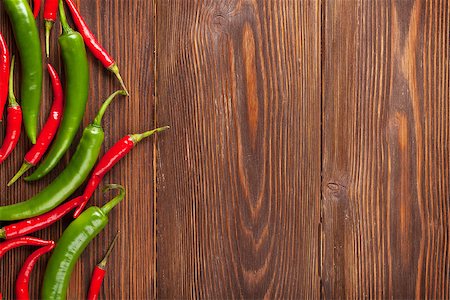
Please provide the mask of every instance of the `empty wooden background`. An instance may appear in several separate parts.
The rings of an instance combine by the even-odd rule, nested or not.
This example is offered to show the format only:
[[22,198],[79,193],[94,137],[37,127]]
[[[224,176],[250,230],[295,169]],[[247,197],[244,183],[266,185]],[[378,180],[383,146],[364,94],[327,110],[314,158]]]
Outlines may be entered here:
[[[115,102],[105,117],[106,149],[126,133],[146,130],[157,125],[172,125],[172,130],[140,144],[103,181],[122,183],[128,187],[128,198],[111,215],[110,224],[85,252],[75,270],[69,293],[69,298],[82,298],[86,292],[91,271],[118,229],[122,235],[109,266],[102,299],[192,298],[450,298],[450,158],[450,85],[449,68],[450,8],[447,0],[321,0],[129,0],[78,1],[77,5],[99,39],[116,57],[133,97]],[[3,204],[13,203],[31,196],[52,180],[58,172],[35,184],[18,183],[12,188],[6,188],[6,182],[16,171],[29,144],[24,138],[12,157],[0,167]],[[91,96],[84,124],[92,119],[102,100],[119,85],[91,56]],[[13,297],[13,284],[19,268],[31,249],[19,249],[7,255],[0,263],[0,289],[6,297]],[[36,235],[57,240],[70,218]],[[32,295],[37,298],[45,263],[42,259],[33,274]],[[14,49],[8,20],[0,3],[0,28]],[[43,118],[51,102],[48,79],[45,78]],[[50,62],[61,69],[55,37]],[[91,203],[102,204],[105,200],[98,192]],[[57,170],[61,171],[70,158],[69,153]],[[53,37],[60,32],[56,25]]]

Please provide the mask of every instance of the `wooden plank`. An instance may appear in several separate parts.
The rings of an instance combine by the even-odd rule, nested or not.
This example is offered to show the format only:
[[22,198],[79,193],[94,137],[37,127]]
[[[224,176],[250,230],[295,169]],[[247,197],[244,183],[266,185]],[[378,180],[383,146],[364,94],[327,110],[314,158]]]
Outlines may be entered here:
[[158,143],[157,186],[157,293],[159,298],[315,298],[319,297],[318,237],[320,188],[320,1],[293,1],[289,0],[257,1],[157,1],[157,120],[160,125],[171,124],[172,130]]
[[338,1],[325,1],[323,76],[324,80],[323,150],[323,232],[322,237],[323,253],[322,278],[324,298],[429,298],[446,299],[450,298],[449,247],[449,148],[449,31],[449,1]]
[[[81,299],[86,295],[92,270],[104,254],[107,246],[117,231],[121,230],[121,236],[109,262],[107,275],[101,297],[107,299],[149,299],[154,297],[154,287],[153,265],[154,255],[153,218],[153,141],[149,139],[139,145],[105,177],[102,184],[111,183],[119,183],[127,186],[127,199],[110,214],[110,223],[88,248],[75,268],[69,291],[69,298]],[[144,131],[153,127],[154,106],[153,97],[153,2],[144,0],[131,0],[127,1],[113,0],[85,1],[75,1],[86,21],[102,43],[115,57],[132,96],[129,100],[123,97],[111,106],[105,116],[104,124],[105,134],[104,150],[108,148],[127,133]],[[66,155],[63,163],[50,175],[40,182],[28,184],[22,181],[10,188],[6,188],[6,183],[20,166],[24,153],[30,146],[23,135],[16,151],[10,159],[0,166],[0,185],[2,189],[2,205],[19,201],[35,194],[50,182],[64,167],[69,161],[70,155]],[[91,86],[89,103],[84,120],[84,126],[88,124],[94,117],[103,100],[119,86],[113,76],[107,71],[90,55]],[[12,299],[15,279],[23,261],[33,251],[30,247],[11,252],[0,261],[0,290],[6,299]],[[39,262],[32,276],[31,295],[35,300],[38,296],[47,257]],[[67,218],[63,221],[35,235],[40,237],[57,239],[71,220]],[[57,45],[57,36],[60,32],[59,24],[54,27],[52,39],[52,54],[50,61],[58,70],[62,72]],[[0,2],[0,31],[6,35],[9,44],[12,50],[14,43],[11,35],[10,24]],[[41,124],[45,121],[51,102],[49,81],[46,73]],[[92,199],[92,204],[102,205],[112,195],[102,196],[99,190]],[[43,22],[42,15],[38,21],[43,33]],[[76,149],[72,146],[71,153]]]

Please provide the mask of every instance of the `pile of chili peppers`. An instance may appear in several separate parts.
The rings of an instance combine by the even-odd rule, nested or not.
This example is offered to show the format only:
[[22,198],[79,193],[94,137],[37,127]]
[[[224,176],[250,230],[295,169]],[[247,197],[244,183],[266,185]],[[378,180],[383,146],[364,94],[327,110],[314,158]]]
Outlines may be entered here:
[[[108,184],[102,191],[118,191],[117,195],[102,207],[85,207],[106,174],[116,164],[143,139],[165,130],[168,126],[158,128],[137,134],[126,135],[108,150],[97,163],[104,139],[104,132],[101,124],[108,107],[117,97],[129,95],[116,62],[97,40],[80,13],[73,0],[43,0],[33,0],[31,6],[28,0],[0,0],[9,18],[20,61],[21,72],[20,89],[20,99],[16,99],[14,92],[15,57],[11,55],[5,38],[0,31],[0,122],[2,118],[4,107],[8,103],[6,118],[6,133],[0,148],[0,164],[11,155],[20,138],[22,123],[32,146],[23,159],[23,164],[7,185],[10,186],[31,169],[36,167],[33,173],[25,178],[26,182],[39,180],[51,172],[70,148],[81,125],[87,104],[89,91],[89,67],[86,48],[118,79],[121,89],[111,94],[103,103],[96,117],[84,130],[75,152],[64,170],[44,189],[32,197],[11,205],[0,206],[0,222],[9,222],[0,231],[0,260],[5,253],[18,247],[29,246],[38,247],[25,261],[17,277],[15,291],[17,299],[30,299],[29,287],[32,271],[38,260],[50,253],[41,289],[41,299],[65,299],[72,271],[80,256],[89,244],[107,226],[110,211],[124,199],[126,192],[124,187],[118,184]],[[47,120],[38,135],[38,125],[42,90],[43,66],[39,30],[45,30],[45,56],[49,58],[51,30],[59,14],[62,32],[58,39],[65,75],[62,83],[56,69],[49,63],[45,64],[52,84],[53,102]],[[107,260],[117,239],[118,233],[107,250],[104,257],[94,270],[87,298],[97,300],[105,274]],[[60,220],[73,211],[73,220],[57,242],[33,237],[33,233],[48,227]],[[69,26],[65,13],[64,2],[69,9],[76,30]],[[44,23],[41,27],[35,19],[39,16],[41,5],[44,5]],[[66,201],[89,178],[81,195]]]

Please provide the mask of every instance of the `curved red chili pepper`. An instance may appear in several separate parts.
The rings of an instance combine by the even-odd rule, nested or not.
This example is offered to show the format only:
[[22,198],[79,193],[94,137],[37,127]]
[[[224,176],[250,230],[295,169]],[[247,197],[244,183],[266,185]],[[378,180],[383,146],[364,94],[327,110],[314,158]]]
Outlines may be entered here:
[[78,30],[82,36],[87,46],[91,52],[104,66],[106,68],[115,74],[121,85],[128,95],[128,91],[125,86],[124,82],[121,76],[117,65],[111,55],[103,48],[89,28],[72,0],[65,0],[68,6],[72,16],[74,22]]
[[39,15],[41,4],[41,0],[34,0],[33,3],[33,14],[35,18]]
[[8,98],[9,104],[7,111],[7,123],[5,139],[4,139],[2,147],[0,149],[0,162],[3,162],[11,153],[14,149],[18,142],[20,135],[21,131],[22,117],[22,111],[19,105],[16,101],[13,90],[13,83],[14,61],[14,55],[11,62],[11,67],[9,83],[9,94]]
[[8,94],[8,87],[10,67],[9,62],[10,58],[9,57],[9,53],[7,45],[5,40],[2,34],[0,32],[0,121],[2,121],[4,108],[7,100]]
[[14,239],[8,240],[1,243],[0,244],[0,258],[2,258],[6,252],[7,252],[13,249],[23,246],[45,246],[54,243],[53,241],[48,241],[33,237],[25,236],[26,237],[21,237]]
[[29,293],[29,286],[30,276],[35,265],[41,256],[49,252],[55,248],[55,244],[52,240],[51,243],[47,246],[42,247],[32,253],[26,260],[20,271],[16,281],[16,299],[21,300],[30,300]]
[[97,300],[106,272],[105,267],[106,269],[107,261],[111,253],[118,238],[119,234],[119,232],[118,232],[109,247],[107,251],[107,252],[102,260],[94,269],[93,275],[92,276],[87,298],[89,300]]
[[111,147],[103,156],[97,164],[89,180],[82,196],[84,200],[74,214],[74,218],[76,218],[80,215],[87,203],[90,198],[96,189],[107,172],[122,158],[139,142],[143,139],[155,133],[163,131],[169,128],[169,126],[159,128],[139,134],[128,135],[124,137]]
[[47,66],[52,83],[54,100],[47,120],[38,137],[37,141],[27,153],[24,158],[24,162],[19,170],[7,185],[10,186],[28,170],[39,162],[49,147],[57,131],[60,124],[63,112],[63,89],[58,75],[55,69],[49,63]]
[[59,220],[75,208],[85,201],[83,197],[79,196],[59,206],[51,211],[40,216],[35,217],[12,224],[6,226],[0,229],[0,238],[8,240],[27,235],[48,227]]
[[49,57],[49,43],[50,33],[54,23],[56,21],[58,8],[58,0],[45,0],[44,7],[44,15],[45,29],[46,51],[46,56]]

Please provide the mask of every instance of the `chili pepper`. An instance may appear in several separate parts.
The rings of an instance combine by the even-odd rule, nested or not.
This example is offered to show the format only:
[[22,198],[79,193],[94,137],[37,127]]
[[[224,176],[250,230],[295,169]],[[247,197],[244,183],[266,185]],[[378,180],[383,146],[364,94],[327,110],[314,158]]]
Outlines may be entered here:
[[19,51],[21,64],[21,89],[20,93],[21,97],[25,130],[29,138],[33,144],[36,142],[38,118],[40,110],[40,105],[42,86],[42,61],[39,34],[33,14],[27,0],[3,0],[4,7],[9,17],[12,27],[17,47]]
[[59,220],[76,207],[78,207],[84,200],[83,196],[79,196],[67,202],[44,214],[28,219],[12,224],[6,226],[0,229],[0,239],[11,239],[30,234],[40,230],[48,227],[53,224]]
[[75,136],[82,121],[86,106],[88,96],[89,82],[89,71],[87,58],[84,43],[80,34],[68,26],[65,15],[62,0],[60,0],[60,18],[64,33],[60,36],[59,41],[65,72],[66,85],[65,90],[65,108],[60,127],[49,151],[44,160],[34,172],[24,180],[31,181],[38,180],[50,172],[58,163],[70,146]]
[[38,18],[36,17],[39,15],[41,4],[41,0],[33,0],[33,12],[34,18]]
[[8,81],[10,70],[9,59],[10,61],[8,48],[6,42],[2,34],[0,32],[0,121],[2,120],[4,108],[7,100],[8,94]]
[[61,119],[63,108],[63,92],[60,80],[56,71],[49,63],[47,68],[51,78],[53,90],[54,98],[50,113],[48,118],[38,137],[36,144],[25,154],[24,162],[19,170],[16,174],[7,185],[10,186],[27,171],[38,163],[48,148],[54,137],[59,126]]
[[68,6],[72,16],[74,22],[77,28],[80,32],[88,48],[95,57],[110,71],[115,74],[121,85],[124,90],[128,92],[121,76],[117,65],[112,56],[103,48],[87,25],[77,8],[72,0],[65,0]]
[[50,251],[55,248],[56,244],[52,241],[52,243],[47,246],[42,247],[32,253],[26,260],[20,271],[16,281],[16,299],[21,300],[30,300],[29,293],[29,282],[31,273],[33,269],[39,258]]
[[100,291],[102,283],[106,273],[106,269],[107,261],[114,247],[119,235],[119,232],[118,232],[111,243],[107,251],[107,252],[102,260],[94,269],[94,271],[91,280],[87,299],[90,300],[94,300],[98,299],[98,295]]
[[5,239],[9,239],[33,233],[49,226],[59,220],[68,213],[75,208],[78,207],[73,217],[76,218],[80,215],[91,196],[107,172],[123,157],[139,142],[143,139],[157,132],[160,132],[169,128],[169,125],[139,134],[128,135],[123,138],[107,151],[107,152],[100,160],[94,170],[82,195],[75,198],[45,214],[6,226],[0,229],[0,238]]
[[125,136],[109,149],[100,160],[97,164],[93,171],[82,196],[84,200],[77,209],[74,214],[74,218],[77,218],[82,211],[96,189],[107,172],[121,159],[139,142],[143,139],[154,134],[155,133],[163,131],[169,128],[169,126],[165,126],[139,134],[134,134]]
[[58,4],[58,0],[45,0],[44,9],[45,34],[46,46],[46,56],[49,57],[49,41],[50,33],[54,23],[56,20],[57,16]]
[[116,184],[112,184],[105,187],[104,192],[113,189],[118,189],[121,193],[101,208],[97,207],[90,207],[69,225],[62,235],[53,253],[48,262],[43,281],[41,293],[41,298],[45,300],[49,299],[53,300],[66,299],[66,295],[67,289],[73,269],[78,259],[88,245],[102,230],[108,224],[108,213],[125,197],[125,191],[124,187]]
[[41,215],[51,210],[60,204],[70,196],[85,180],[94,166],[99,154],[104,138],[104,132],[101,126],[101,120],[107,108],[114,98],[116,96],[120,94],[125,95],[125,91],[119,90],[111,95],[103,104],[93,122],[85,128],[78,146],[68,165],[64,170],[54,181],[38,194],[26,201],[6,206],[0,206],[0,221],[8,221],[21,220]]
[[7,111],[7,121],[6,134],[1,148],[0,149],[0,163],[2,162],[9,156],[16,146],[20,137],[21,130],[22,116],[22,112],[21,108],[17,102],[14,94],[13,85],[14,63],[15,59],[13,55],[11,62],[9,84],[9,90],[8,101],[9,103]]
[[0,258],[2,258],[5,254],[7,252],[13,249],[23,246],[45,246],[54,243],[53,241],[48,241],[33,237],[27,236],[23,237],[21,237],[14,239],[8,240],[1,243],[0,244]]

